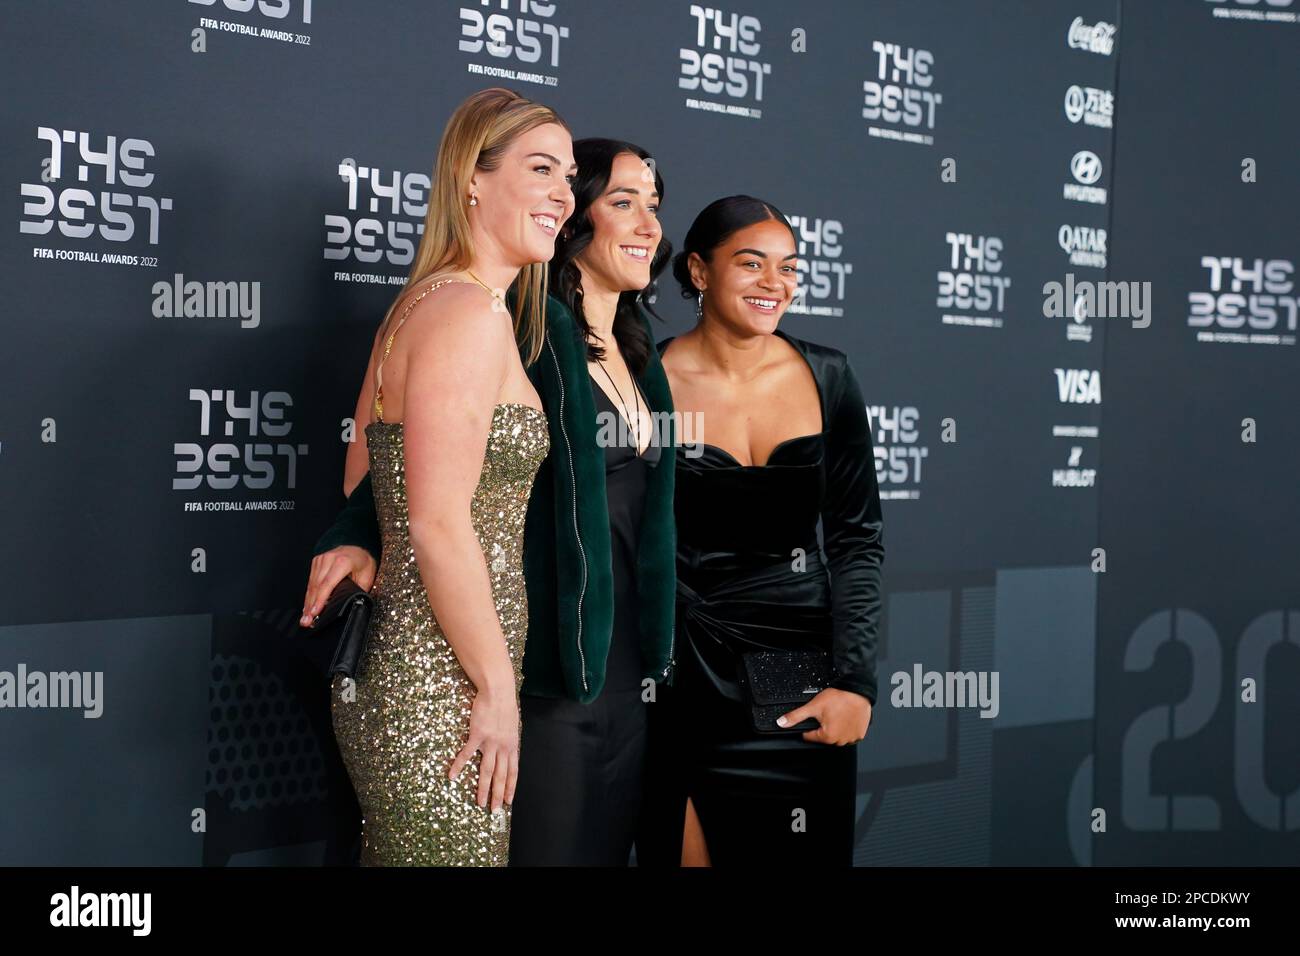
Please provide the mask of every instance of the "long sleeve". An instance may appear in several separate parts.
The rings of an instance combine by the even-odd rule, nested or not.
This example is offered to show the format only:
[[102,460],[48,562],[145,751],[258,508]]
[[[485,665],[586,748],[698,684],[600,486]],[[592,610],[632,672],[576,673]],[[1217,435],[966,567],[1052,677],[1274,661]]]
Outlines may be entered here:
[[381,551],[381,540],[370,472],[367,472],[348,498],[332,525],[318,541],[313,554],[319,554],[339,546],[350,545],[364,548],[379,562]]
[[856,379],[846,357],[842,366],[842,386],[832,414],[827,443],[826,496],[822,511],[824,548],[830,568],[833,627],[833,660],[835,675],[830,686],[862,694],[875,704],[877,691],[876,656],[883,601],[881,575],[884,556],[882,516],[869,417]]

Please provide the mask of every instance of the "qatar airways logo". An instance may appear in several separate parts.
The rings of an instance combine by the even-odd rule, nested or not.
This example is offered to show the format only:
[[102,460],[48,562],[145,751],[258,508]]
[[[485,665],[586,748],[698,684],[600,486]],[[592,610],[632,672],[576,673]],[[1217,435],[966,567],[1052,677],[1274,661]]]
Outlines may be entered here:
[[569,27],[555,21],[557,2],[550,0],[481,0],[477,7],[467,5],[459,8],[460,32],[458,50],[476,58],[466,66],[469,73],[513,82],[520,81],[546,86],[558,86],[558,75],[534,72],[537,68],[559,70],[561,43],[570,36]]
[[1246,344],[1295,345],[1300,300],[1295,293],[1295,264],[1289,260],[1244,259],[1239,257],[1203,256],[1200,261],[1208,289],[1189,291],[1188,296],[1188,326],[1198,329],[1196,341]]
[[141,235],[151,247],[159,244],[162,216],[173,209],[173,199],[146,192],[154,184],[155,174],[149,167],[156,150],[149,140],[40,126],[35,134],[48,153],[41,159],[40,181],[20,184],[23,207],[19,225],[20,234],[47,235],[57,229],[57,235],[74,240],[97,238],[111,242],[127,242]]
[[853,273],[853,264],[844,260],[842,243],[843,225],[839,220],[786,215],[797,238],[799,285],[796,297],[788,309],[789,313],[835,317],[843,317],[847,277]]
[[1105,269],[1107,264],[1107,231],[1103,228],[1066,224],[1062,224],[1058,230],[1058,245],[1067,255],[1071,265]]
[[942,94],[934,90],[934,56],[931,51],[888,42],[873,41],[871,46],[876,69],[874,78],[864,81],[863,90],[865,95],[862,116],[869,121],[868,136],[927,145],[933,145],[937,109],[943,99]]
[[1083,17],[1076,17],[1070,25],[1067,35],[1067,44],[1070,49],[1076,49],[1107,56],[1112,54],[1117,29],[1115,25],[1102,21],[1090,25],[1083,22]]
[[[356,164],[352,159],[345,159],[337,167],[338,175],[346,186],[347,206],[346,213],[325,214],[324,223],[327,231],[324,259],[340,262],[351,259],[366,265],[410,266],[424,229],[423,219],[427,212],[427,198],[431,184],[430,177],[421,173],[405,173]],[[334,278],[364,281],[349,273],[336,273]]]
[[920,499],[923,474],[923,462],[928,456],[928,448],[920,443],[919,423],[919,409],[914,406],[868,405],[867,409],[873,429],[873,451],[881,500]]
[[680,66],[678,88],[712,97],[725,97],[717,100],[688,97],[685,104],[687,108],[761,120],[764,82],[771,72],[771,64],[759,58],[762,50],[760,37],[762,25],[758,17],[691,3],[689,13],[694,23],[694,46],[679,48]]

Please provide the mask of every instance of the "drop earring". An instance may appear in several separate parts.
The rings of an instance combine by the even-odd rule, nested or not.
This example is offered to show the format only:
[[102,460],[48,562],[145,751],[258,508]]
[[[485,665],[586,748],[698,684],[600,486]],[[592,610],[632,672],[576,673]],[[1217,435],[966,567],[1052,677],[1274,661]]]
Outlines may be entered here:
[[696,316],[698,321],[702,319],[703,311],[702,303],[703,303],[704,292],[702,289],[699,293],[697,300]]
[[468,205],[473,206],[477,206],[477,198],[471,195]]

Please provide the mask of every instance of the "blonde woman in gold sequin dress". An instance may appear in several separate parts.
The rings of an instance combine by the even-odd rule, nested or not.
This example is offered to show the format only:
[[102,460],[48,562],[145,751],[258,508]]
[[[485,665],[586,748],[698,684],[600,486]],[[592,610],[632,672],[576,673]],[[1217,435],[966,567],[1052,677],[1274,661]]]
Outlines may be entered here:
[[[348,450],[344,492],[371,471],[382,538],[382,556],[374,588],[375,608],[355,682],[336,676],[330,699],[337,741],[363,813],[362,865],[506,866],[512,803],[519,757],[519,693],[527,618],[522,556],[524,517],[534,476],[549,450],[547,420],[523,366],[540,352],[546,296],[544,263],[553,256],[556,233],[573,210],[571,134],[555,113],[505,89],[475,93],[453,113],[440,144],[423,236],[409,280],[379,328],[355,415],[365,435]],[[502,295],[517,277],[522,290],[513,322]]]

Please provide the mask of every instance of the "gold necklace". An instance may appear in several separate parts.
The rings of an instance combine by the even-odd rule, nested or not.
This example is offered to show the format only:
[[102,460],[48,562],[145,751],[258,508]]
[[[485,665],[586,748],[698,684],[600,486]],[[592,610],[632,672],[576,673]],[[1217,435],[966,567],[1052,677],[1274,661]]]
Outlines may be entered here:
[[500,300],[500,298],[494,290],[490,288],[469,269],[467,267],[466,271],[469,276],[492,295],[494,299]]

